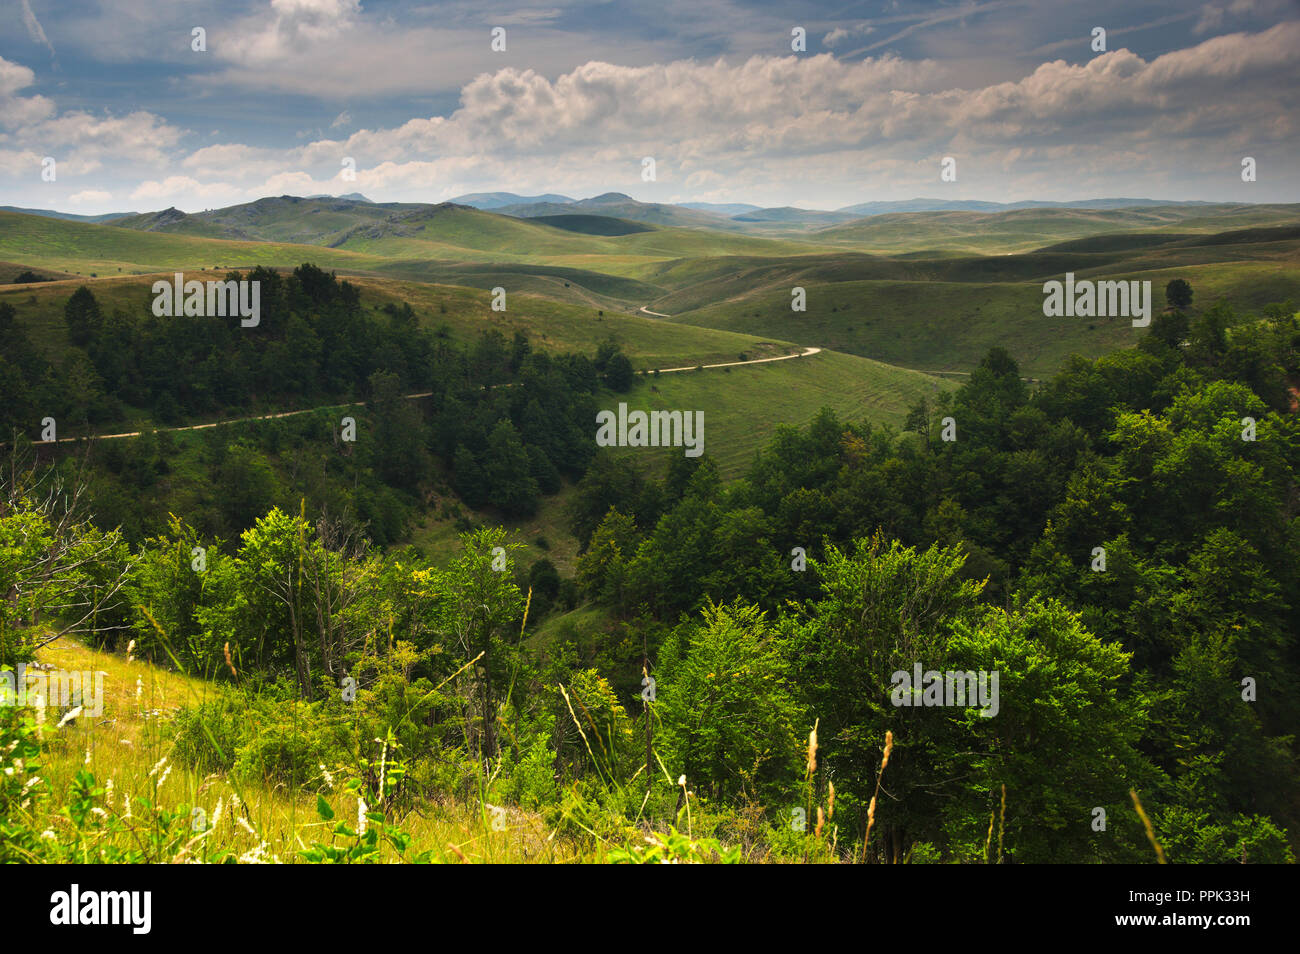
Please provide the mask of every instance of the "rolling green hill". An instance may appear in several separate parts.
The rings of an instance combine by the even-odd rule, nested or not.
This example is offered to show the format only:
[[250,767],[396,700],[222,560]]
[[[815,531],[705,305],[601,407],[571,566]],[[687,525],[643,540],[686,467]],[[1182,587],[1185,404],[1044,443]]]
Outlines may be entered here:
[[[528,255],[491,251],[516,247],[535,250],[550,241],[550,251],[591,253],[587,256],[571,255],[575,259],[599,261],[603,243],[614,239],[579,234],[454,206],[435,217],[446,241],[388,235],[353,234],[347,248],[218,238],[81,223],[47,217],[0,212],[0,260],[12,264],[15,275],[24,270],[96,277],[217,268],[294,267],[307,261],[342,274],[377,273],[429,281],[459,281],[485,289],[504,284],[508,289],[553,294],[559,298],[594,306],[632,310],[663,291],[632,280],[587,269],[527,264]],[[490,261],[500,261],[509,267],[493,267]],[[459,240],[482,248],[454,245]],[[573,290],[561,292],[567,281]]]
[[83,274],[143,273],[169,269],[191,269],[209,267],[295,266],[310,259],[324,268],[366,268],[381,264],[383,260],[343,250],[319,249],[278,242],[234,241],[84,223],[31,215],[0,212],[0,259],[28,266]]
[[988,213],[967,211],[888,213],[809,233],[806,237],[810,241],[883,252],[913,251],[919,249],[952,250],[986,254],[1022,252],[1072,239],[1120,231],[1222,232],[1228,230],[1300,222],[1300,204],[1254,205],[1221,204],[1206,206],[1168,205],[1114,209],[1026,209]]
[[[562,265],[579,256],[586,263],[600,258],[616,264],[619,259],[653,260],[699,255],[751,254],[782,255],[820,251],[816,245],[704,230],[700,226],[726,221],[706,213],[693,213],[683,222],[669,215],[663,225],[577,209],[520,217],[454,204],[376,204],[338,199],[307,199],[285,196],[263,199],[245,205],[188,215],[174,209],[119,220],[113,225],[140,230],[244,241],[288,242],[341,248],[393,258],[423,257],[450,260],[499,260]],[[607,208],[622,209],[626,203],[614,203]]]
[[[792,342],[702,327],[670,325],[646,315],[613,313],[538,295],[510,292],[505,313],[491,310],[491,293],[478,288],[361,275],[348,278],[361,289],[363,305],[372,308],[408,302],[422,323],[433,328],[445,325],[454,341],[473,342],[485,329],[496,328],[508,338],[517,330],[527,333],[535,349],[591,353],[611,335],[619,342],[636,367],[648,369],[737,360],[741,352],[755,358],[797,351]],[[105,312],[118,308],[136,315],[149,310],[152,281],[172,278],[166,273],[93,279],[76,278],[30,285],[0,286],[0,302],[14,305],[19,322],[56,363],[69,347],[63,316],[64,304],[77,287],[84,284],[91,289]],[[193,272],[198,280],[222,278],[225,272]]]
[[[1135,344],[1144,332],[1123,319],[1047,318],[1042,315],[1043,292],[1040,282],[962,282],[881,280],[807,284],[807,312],[793,313],[788,286],[770,287],[745,298],[702,307],[673,317],[674,322],[783,338],[809,345],[826,347],[924,371],[971,371],[991,346],[1004,346],[1020,364],[1023,373],[1037,378],[1051,375],[1072,352],[1092,357]],[[1177,277],[1192,283],[1196,306],[1207,306],[1222,297],[1230,298],[1239,309],[1257,309],[1273,301],[1300,300],[1300,270],[1290,261],[1180,265],[1143,271],[1078,270],[1078,276],[1151,281],[1155,311],[1164,307],[1164,286]]]
[[427,208],[417,204],[395,204],[379,205],[359,200],[286,196],[260,198],[254,202],[198,213],[187,214],[173,208],[158,212],[125,217],[113,223],[119,227],[218,238],[310,244],[329,244],[332,238],[360,224],[381,222],[400,211]]
[[[1257,309],[1273,301],[1300,300],[1300,227],[1288,226],[1199,235],[1138,233],[1090,237],[1023,254],[904,259],[848,253],[771,260],[757,257],[684,259],[645,270],[647,281],[676,288],[648,306],[680,323],[779,337],[805,344],[827,347],[925,371],[969,371],[992,345],[1004,345],[1032,377],[1050,375],[1071,352],[1094,357],[1134,343],[1139,332],[1123,321],[1043,318],[1042,283],[1073,271],[1078,278],[1150,280],[1156,310],[1164,306],[1163,287],[1175,277],[1191,281],[1200,306],[1229,296],[1239,308]],[[806,288],[807,312],[791,312],[791,288]]]
[[[901,428],[908,410],[922,398],[955,388],[959,382],[906,370],[852,355],[826,351],[791,360],[723,369],[684,372],[643,378],[629,395],[609,397],[611,410],[622,400],[633,410],[703,410],[705,417],[704,453],[715,460],[724,477],[732,478],[743,472],[781,424],[807,424],[822,407],[832,407],[843,420],[862,420]],[[678,449],[630,448],[626,450],[654,476],[663,474],[667,455],[683,453]]]
[[1005,346],[1028,376],[1047,376],[1072,352],[1094,356],[1134,344],[1142,331],[1121,320],[1047,319],[1042,314],[1042,286],[1025,284],[886,281],[867,281],[808,286],[808,311],[792,313],[788,289],[773,289],[743,300],[702,308],[672,320],[726,330],[746,329],[751,333],[778,335],[811,345],[825,347],[923,371],[970,371],[993,345]]
[[[643,204],[614,194],[568,206],[557,216],[514,217],[460,205],[379,205],[347,199],[281,197],[190,216],[170,210],[111,226],[0,212],[0,260],[22,269],[100,277],[261,264],[285,268],[309,261],[361,283],[372,303],[408,300],[424,320],[442,323],[463,340],[489,325],[527,332],[541,347],[589,351],[613,332],[640,368],[708,363],[812,344],[921,371],[969,371],[993,344],[1007,345],[1028,376],[1045,377],[1073,352],[1094,356],[1134,343],[1137,333],[1125,321],[1049,320],[1041,315],[1041,283],[1073,271],[1078,277],[1149,279],[1160,308],[1165,283],[1178,276],[1193,282],[1199,306],[1227,294],[1245,309],[1300,296],[1300,206],[1213,205],[894,213],[790,238],[653,224],[595,214]],[[54,286],[21,291],[0,290],[0,298],[54,317],[71,287]],[[139,303],[146,291],[112,283],[96,286],[110,303]],[[508,290],[508,312],[490,312],[487,291],[499,286]],[[808,290],[808,311],[790,312],[790,289],[796,285]],[[58,348],[58,332],[37,329],[33,336]],[[897,246],[874,255],[860,248],[872,243]],[[216,238],[213,231],[278,240]],[[976,254],[976,248],[1022,248],[997,254]],[[905,251],[927,241],[933,251]]]
[[593,235],[613,236],[638,233],[652,230],[650,226],[629,220],[608,216],[581,214],[562,214],[533,217],[534,222],[556,228]]
[[501,206],[495,210],[507,215],[528,218],[579,213],[616,217],[655,225],[718,229],[735,228],[727,216],[677,205],[640,202],[625,194],[610,192],[590,198],[567,203],[542,202]]

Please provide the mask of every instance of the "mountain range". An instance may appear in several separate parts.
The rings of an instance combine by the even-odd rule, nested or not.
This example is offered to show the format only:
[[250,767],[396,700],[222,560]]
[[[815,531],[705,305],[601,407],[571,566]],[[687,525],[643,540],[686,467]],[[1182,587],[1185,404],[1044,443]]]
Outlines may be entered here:
[[[1101,198],[1062,202],[1032,200],[1007,203],[979,200],[951,200],[932,198],[866,202],[831,210],[784,207],[767,208],[745,203],[659,203],[639,201],[624,193],[610,192],[581,200],[555,193],[526,196],[508,192],[487,192],[458,195],[450,203],[519,218],[548,218],[577,215],[604,216],[663,227],[709,228],[727,231],[786,232],[827,228],[870,217],[900,213],[964,211],[990,213],[1030,209],[1109,210],[1161,206],[1210,206],[1216,203],[1204,201],[1174,202],[1143,198]],[[44,209],[3,206],[0,211],[19,212],[82,222],[105,223],[146,230],[181,230],[211,237],[252,238],[269,209],[279,215],[284,206],[306,202],[319,204],[302,207],[302,213],[315,216],[344,214],[350,221],[338,223],[340,230],[354,224],[357,216],[381,220],[394,213],[449,204],[445,203],[376,203],[358,192],[337,196],[319,195],[270,197],[223,209],[188,214],[174,208],[148,213],[114,213],[83,215]],[[255,237],[294,241],[294,233],[277,230],[279,235]],[[318,222],[302,234],[320,234]]]

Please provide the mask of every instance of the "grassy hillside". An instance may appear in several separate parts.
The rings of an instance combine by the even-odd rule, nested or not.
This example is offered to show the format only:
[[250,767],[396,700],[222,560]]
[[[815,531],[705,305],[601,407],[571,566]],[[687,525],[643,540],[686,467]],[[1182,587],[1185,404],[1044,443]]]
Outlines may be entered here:
[[727,220],[709,214],[685,210],[682,216],[663,214],[660,222],[617,217],[618,211],[633,208],[629,201],[588,205],[527,207],[552,211],[520,217],[450,203],[377,205],[342,199],[312,199],[284,196],[202,213],[186,214],[173,209],[119,220],[114,225],[129,229],[206,238],[322,245],[395,259],[426,258],[445,260],[512,261],[586,267],[595,259],[608,259],[617,266],[623,258],[631,262],[705,254],[788,254],[816,251],[816,246],[704,230]]
[[[683,372],[643,378],[627,396],[610,395],[604,406],[614,410],[622,400],[632,409],[704,411],[705,419],[704,453],[715,460],[725,478],[740,475],[781,424],[804,425],[823,407],[831,407],[843,418],[901,427],[908,410],[922,397],[957,387],[953,381],[913,372],[852,355],[825,351],[814,355],[758,365]],[[663,474],[668,454],[682,454],[680,449],[630,448],[625,451],[655,476]]]
[[0,259],[27,267],[53,269],[84,275],[136,274],[169,269],[192,269],[208,267],[295,266],[310,259],[324,268],[368,268],[381,263],[380,259],[340,250],[318,249],[277,242],[233,241],[137,230],[0,211]]
[[32,268],[18,263],[0,261],[0,286],[13,284],[18,277],[28,272],[34,273],[41,281],[75,277],[72,273],[46,268]]
[[[355,275],[348,278],[361,289],[363,306],[377,309],[388,303],[410,303],[420,321],[433,329],[445,324],[452,339],[463,343],[476,340],[484,329],[496,328],[509,338],[518,330],[527,333],[534,349],[593,354],[600,343],[613,335],[638,368],[670,367],[735,360],[742,352],[753,358],[793,352],[797,342],[701,327],[671,325],[651,316],[606,311],[602,317],[598,308],[515,291],[516,283],[510,283],[505,313],[491,310],[491,294],[484,289]],[[0,285],[0,303],[11,303],[29,336],[57,361],[69,346],[63,316],[64,304],[82,283],[90,288],[106,313],[116,308],[142,315],[150,309],[152,281],[172,278],[168,273],[95,279],[81,278],[27,285]],[[218,279],[225,273],[194,271],[191,276],[199,280]]]
[[[908,409],[924,394],[956,386],[950,381],[904,370],[853,354],[825,353],[759,365],[671,373],[641,378],[626,401],[650,409],[704,409],[709,429],[705,448],[729,476],[739,472],[780,423],[803,424],[823,406],[832,407],[844,418],[900,425]],[[795,354],[798,345],[819,343],[799,338],[763,337],[643,316],[606,315],[532,295],[511,296],[507,312],[492,312],[489,294],[475,289],[360,277],[355,279],[366,307],[377,309],[388,303],[409,302],[423,324],[433,327],[445,324],[454,340],[472,341],[486,328],[496,328],[509,338],[517,329],[527,333],[534,349],[591,353],[612,334],[640,371]],[[0,288],[0,302],[11,302],[30,337],[57,361],[69,347],[61,309],[81,280]],[[144,310],[147,306],[151,276],[86,281],[104,309]],[[809,331],[809,324],[786,328],[787,333]]]
[[[600,307],[635,309],[666,290],[631,277],[632,273],[660,262],[692,256],[754,254],[775,257],[813,252],[815,246],[688,229],[646,229],[634,234],[603,235],[589,222],[581,232],[458,206],[417,207],[368,224],[353,225],[340,232],[325,230],[308,234],[297,231],[296,218],[264,227],[263,234],[289,233],[321,244],[222,238],[178,232],[171,227],[146,231],[143,217],[137,217],[138,228],[97,225],[15,213],[0,213],[0,261],[12,262],[18,271],[30,267],[88,276],[135,274],[166,270],[263,265],[289,267],[309,261],[341,273],[386,273],[401,278],[536,292]],[[201,224],[184,228],[210,234],[216,228]],[[353,202],[356,209],[383,208]],[[187,216],[181,225],[199,217]]]
[[[50,727],[40,773],[56,799],[70,801],[78,772],[87,770],[116,794],[113,809],[121,808],[128,796],[140,812],[140,799],[166,810],[180,810],[187,820],[195,807],[202,808],[211,832],[205,837],[149,860],[159,863],[179,863],[192,859],[204,849],[294,863],[301,846],[328,837],[317,810],[318,794],[342,818],[356,818],[356,801],[319,778],[288,789],[284,784],[240,784],[222,775],[203,773],[176,760],[167,728],[181,706],[196,705],[226,692],[208,681],[180,674],[142,660],[91,649],[65,636],[40,652],[40,661],[62,670],[104,672],[104,719],[83,718],[57,729]],[[511,807],[504,830],[493,830],[490,816],[477,804],[463,802],[429,803],[404,818],[403,827],[417,843],[435,846],[441,862],[512,863],[603,862],[605,853],[600,847],[579,851],[569,840],[553,838],[536,814]],[[262,841],[268,855],[254,854]],[[141,812],[140,825],[148,826],[147,813]],[[386,844],[386,860],[395,860]],[[140,847],[127,842],[122,848]]]
[[608,247],[609,237],[556,227],[450,204],[396,213],[378,224],[357,226],[329,242],[332,246],[395,258],[422,256],[447,259],[464,257],[465,250],[486,255],[495,260],[535,261],[549,256],[603,253]]
[[734,302],[694,311],[678,320],[727,330],[742,328],[786,335],[801,341],[923,371],[969,371],[994,344],[1006,347],[1028,375],[1041,376],[1053,371],[1069,353],[1096,355],[1133,344],[1142,332],[1125,322],[1043,318],[1041,286],[1022,284],[925,283],[877,281],[808,287],[808,312],[791,313],[789,293],[775,290],[739,303]]
[[[1123,319],[1047,318],[1042,315],[1043,287],[1037,282],[998,283],[919,281],[853,281],[807,285],[807,312],[791,312],[789,286],[770,288],[747,298],[699,308],[674,317],[671,321],[752,334],[767,335],[869,357],[895,365],[927,371],[970,371],[995,344],[1007,348],[1028,376],[1047,377],[1072,353],[1093,357],[1134,344],[1144,332]],[[1141,271],[1080,270],[1079,278],[1098,277],[1151,281],[1155,311],[1164,307],[1164,286],[1176,277],[1192,283],[1197,308],[1207,306],[1220,298],[1230,298],[1238,307],[1256,309],[1273,301],[1300,300],[1300,271],[1288,261],[1206,264]]]
[[495,210],[507,215],[529,218],[554,215],[587,214],[610,216],[656,225],[677,226],[695,228],[732,228],[727,216],[677,205],[640,202],[623,193],[606,193],[592,198],[566,203],[552,203],[544,202],[501,206]]
[[[539,347],[590,351],[612,333],[642,368],[713,362],[780,351],[790,345],[817,345],[923,371],[968,371],[993,344],[1009,344],[1028,376],[1048,375],[1071,352],[1094,356],[1131,344],[1135,335],[1125,322],[1043,319],[1040,283],[1073,270],[1080,278],[1149,278],[1161,305],[1164,283],[1177,276],[1193,281],[1199,306],[1226,294],[1247,309],[1300,294],[1300,206],[1167,206],[1115,209],[1026,209],[1007,212],[928,212],[885,215],[792,240],[696,228],[660,227],[568,209],[555,225],[455,205],[379,206],[349,200],[279,198],[194,216],[164,215],[171,223],[137,221],[131,229],[0,212],[0,261],[65,274],[108,276],[264,264],[285,267],[308,261],[351,277],[378,303],[408,300],[424,320],[446,325],[462,340],[489,326],[526,331]],[[59,347],[58,312],[70,286],[0,289],[27,320],[47,325],[32,334],[51,347]],[[294,236],[337,246],[207,238],[175,231],[217,226],[271,236]],[[882,241],[902,248],[930,242],[935,251],[876,254],[814,245],[811,239],[845,245]],[[107,303],[138,306],[145,292],[113,283],[99,284]],[[486,292],[500,285],[509,292],[508,312],[491,312]],[[790,313],[790,289],[798,284],[808,290],[808,312]],[[970,254],[973,248],[1026,246],[1034,249],[993,255]],[[641,307],[674,317],[666,324],[641,312]]]
[[1300,221],[1300,204],[1263,205],[1222,204],[1210,206],[1167,205],[1114,209],[1026,209],[988,213],[968,211],[889,213],[809,233],[808,240],[883,252],[938,249],[990,254],[1025,251],[1074,238],[1126,230],[1189,232],[1212,232]]
[[556,228],[588,234],[610,236],[629,234],[651,231],[651,227],[645,224],[609,216],[582,214],[564,214],[534,217],[534,222]]
[[[1151,281],[1155,309],[1164,307],[1163,289],[1172,278],[1186,278],[1194,287],[1198,307],[1226,296],[1242,309],[1257,309],[1272,301],[1300,300],[1300,231],[1295,226],[1186,236],[1139,233],[1101,236],[1061,244],[1030,253],[1003,256],[899,259],[850,253],[779,260],[745,259],[742,267],[729,269],[723,259],[701,259],[668,264],[652,275],[656,283],[681,285],[649,306],[672,316],[674,322],[772,336],[871,357],[892,364],[929,371],[969,371],[993,344],[1007,347],[1031,376],[1050,375],[1071,352],[1093,357],[1132,344],[1140,333],[1123,320],[1045,319],[1042,314],[1042,282],[1073,272],[1080,278]],[[795,313],[789,309],[794,285],[807,289],[807,312]]]
[[238,240],[274,241],[308,244],[329,244],[332,238],[360,224],[380,222],[401,211],[427,208],[418,204],[392,204],[382,205],[346,199],[281,196],[263,198],[253,202],[204,212],[187,214],[174,209],[122,218],[113,223],[123,228]]

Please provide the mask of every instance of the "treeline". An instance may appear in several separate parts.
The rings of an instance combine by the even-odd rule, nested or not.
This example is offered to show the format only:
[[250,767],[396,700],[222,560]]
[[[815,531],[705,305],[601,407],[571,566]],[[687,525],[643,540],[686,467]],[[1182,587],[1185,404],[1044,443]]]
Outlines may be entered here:
[[[805,428],[782,427],[740,480],[725,486],[708,458],[671,458],[663,481],[647,480],[629,457],[602,453],[593,461],[568,510],[569,524],[585,555],[578,568],[588,594],[629,617],[647,613],[667,620],[706,601],[743,595],[767,607],[809,592],[806,575],[789,572],[794,546],[813,553],[825,538],[840,545],[877,531],[908,544],[959,544],[967,556],[967,576],[990,580],[990,594],[1005,602],[1029,565],[1043,559],[1044,527],[1059,541],[1066,507],[1103,474],[1112,486],[1130,488],[1105,519],[1084,516],[1072,540],[1086,572],[1092,547],[1113,543],[1121,530],[1180,561],[1216,526],[1244,534],[1273,568],[1289,566],[1284,549],[1296,459],[1293,438],[1300,335],[1290,304],[1269,307],[1263,318],[1238,317],[1224,304],[1200,314],[1191,330],[1181,312],[1160,315],[1138,347],[1091,361],[1077,356],[1032,395],[1007,351],[993,348],[961,389],[913,409],[903,431],[844,421],[825,409]],[[1252,440],[1243,439],[1245,417],[1253,419]],[[1139,497],[1133,485],[1159,488]]]
[[[8,574],[39,563],[50,538],[66,537],[43,581],[0,579],[52,611],[72,593],[118,593],[97,605],[90,635],[160,664],[207,676],[226,688],[177,716],[172,753],[199,771],[318,790],[331,775],[360,778],[395,809],[445,797],[503,802],[536,811],[567,837],[618,842],[639,819],[671,824],[689,798],[695,832],[764,846],[775,858],[863,858],[880,861],[1132,862],[1149,859],[1146,832],[1130,808],[1128,790],[1138,789],[1168,855],[1179,862],[1291,861],[1282,820],[1263,809],[1292,791],[1284,766],[1252,757],[1256,718],[1233,693],[1232,672],[1191,667],[1164,684],[1133,668],[1134,651],[1089,633],[1078,615],[1053,597],[1019,595],[1008,609],[987,602],[983,583],[965,578],[960,547],[909,548],[876,536],[844,549],[830,545],[807,566],[816,594],[768,613],[743,599],[710,605],[670,626],[649,665],[657,691],[648,703],[618,689],[563,640],[541,647],[528,640],[529,597],[514,575],[501,530],[482,530],[463,538],[463,553],[441,569],[405,554],[374,552],[330,526],[273,510],[227,551],[180,522],[136,551],[83,525],[57,531],[41,509],[22,504],[0,518],[0,531],[22,551],[0,568]],[[917,663],[928,669],[1000,673],[1000,692],[993,718],[974,707],[894,707],[889,674]],[[44,632],[18,613],[0,619],[0,643],[8,662],[27,657]],[[397,788],[382,790],[366,743],[386,738]],[[885,776],[889,799],[870,809],[884,745],[892,752]],[[1226,755],[1247,759],[1252,789],[1238,788]],[[1199,691],[1214,718],[1178,718]],[[1168,748],[1161,731],[1172,724],[1200,733]],[[999,818],[996,851],[987,833]]]
[[[1222,861],[1246,853],[1263,824],[1300,830],[1294,725],[1300,724],[1300,705],[1289,689],[1300,675],[1300,485],[1300,432],[1295,415],[1300,368],[1300,325],[1289,302],[1246,317],[1221,304],[1191,318],[1174,309],[1158,317],[1138,347],[1093,361],[1078,358],[1032,395],[1006,351],[993,349],[960,390],[910,414],[905,432],[842,422],[827,410],[805,429],[784,428],[739,481],[723,486],[710,462],[673,461],[663,482],[644,481],[626,459],[598,458],[581,481],[570,510],[571,526],[585,547],[576,572],[583,595],[608,606],[655,649],[675,622],[734,599],[789,620],[816,619],[832,587],[839,635],[796,639],[786,672],[821,723],[835,777],[863,776],[887,727],[905,742],[898,775],[927,778],[933,752],[914,762],[915,726],[884,707],[891,672],[957,655],[955,668],[970,668],[970,640],[1013,632],[1018,652],[1056,661],[1057,671],[1020,684],[1003,668],[1002,691],[1015,712],[1048,711],[1082,689],[1073,679],[1114,692],[1105,726],[1048,725],[1008,728],[1007,709],[988,722],[994,745],[1028,774],[1010,790],[1029,800],[1050,783],[1104,766],[1127,784],[1150,785],[1167,826],[1189,845],[1214,843]],[[883,541],[921,548],[944,547],[941,575],[909,573],[909,597],[879,604],[869,597],[892,557]],[[641,646],[614,643],[593,656],[631,691]],[[917,832],[911,814],[936,791],[923,785],[885,828],[902,827],[902,843]],[[1075,740],[1038,764],[1028,754],[1062,731]],[[842,553],[871,537],[873,558],[848,570]],[[1046,839],[1059,818],[1061,808],[1043,802],[1034,819]],[[964,615],[978,607],[999,608],[979,623]],[[1055,656],[1086,647],[1091,662]],[[985,654],[986,669],[1015,655]],[[799,572],[796,546],[808,553],[807,569]],[[789,618],[788,600],[803,608]]]
[[[146,431],[141,439],[101,441],[89,450],[93,509],[105,527],[121,526],[136,543],[177,512],[205,533],[233,538],[274,506],[294,510],[303,496],[313,514],[328,512],[366,525],[374,542],[385,546],[403,537],[415,508],[441,496],[445,511],[460,513],[457,500],[513,518],[534,514],[541,496],[582,475],[594,449],[590,436],[598,388],[627,389],[632,367],[613,340],[601,344],[594,355],[534,353],[523,332],[508,339],[489,328],[468,348],[452,344],[444,330],[422,327],[408,304],[367,311],[355,286],[308,264],[287,275],[262,267],[226,278],[261,282],[261,320],[256,328],[241,328],[238,318],[159,318],[147,307],[105,315],[90,289],[81,286],[63,309],[71,348],[58,368],[28,340],[9,305],[0,308],[0,331],[7,343],[0,365],[0,411],[7,434],[34,434],[45,415],[59,421],[59,437],[125,426],[141,412],[166,425],[354,401],[367,406],[188,434]],[[357,421],[356,441],[344,440],[342,417]]]
[[[841,421],[825,410],[808,427],[781,429],[739,482],[723,484],[710,460],[675,457],[662,481],[646,480],[623,458],[588,456],[568,518],[583,548],[573,585],[591,602],[581,625],[536,627],[537,602],[564,581],[516,569],[501,530],[475,530],[445,565],[408,550],[377,548],[329,509],[271,508],[225,541],[182,518],[133,545],[86,522],[65,520],[31,485],[9,490],[0,520],[0,591],[16,594],[0,615],[0,663],[26,658],[72,605],[90,638],[217,681],[223,691],[177,718],[175,753],[197,768],[315,788],[329,772],[367,780],[368,802],[389,797],[360,743],[383,737],[401,754],[395,806],[448,796],[524,806],[567,837],[621,844],[639,823],[679,824],[685,806],[695,832],[788,858],[895,861],[1126,862],[1150,860],[1152,849],[1129,792],[1138,792],[1163,849],[1174,862],[1291,862],[1300,821],[1294,735],[1300,603],[1300,437],[1293,389],[1300,378],[1300,327],[1290,304],[1239,317],[1226,307],[1159,315],[1138,348],[1093,361],[1077,359],[1031,394],[1008,353],[995,349],[957,392],[911,413],[904,432]],[[424,452],[485,462],[512,443],[498,425],[557,411],[561,381],[579,398],[604,383],[594,363],[534,355],[496,342],[501,377],[435,397]],[[998,672],[996,714],[978,705],[897,705],[895,672]],[[560,470],[569,434],[530,431],[510,470],[532,476],[531,445]],[[396,381],[375,381],[372,414],[409,408]],[[366,465],[399,488],[406,457],[382,457]],[[482,410],[481,445],[461,429]],[[589,448],[592,416],[574,420]]]

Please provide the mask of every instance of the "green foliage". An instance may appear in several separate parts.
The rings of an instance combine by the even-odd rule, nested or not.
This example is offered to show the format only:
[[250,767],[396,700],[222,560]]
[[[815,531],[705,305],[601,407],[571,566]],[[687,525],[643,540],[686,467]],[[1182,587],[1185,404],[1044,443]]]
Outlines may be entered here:
[[790,649],[754,606],[707,606],[698,621],[679,627],[663,644],[659,662],[656,712],[661,723],[660,750],[665,762],[685,774],[701,792],[719,801],[734,800],[742,791],[770,798],[782,791],[797,774],[801,728],[808,719],[792,683]]
[[[333,825],[328,842],[318,840],[298,852],[301,858],[309,864],[383,864],[382,848],[389,845],[402,863],[430,863],[433,859],[433,849],[420,852],[409,852],[410,838],[401,828],[387,821],[383,812],[366,810],[365,802],[360,799],[357,824],[355,828],[340,820]],[[334,813],[323,799],[318,799],[317,810],[324,824],[334,820]],[[350,780],[344,790],[355,795],[359,782]]]
[[1123,843],[1098,844],[1084,823],[1094,806],[1107,806],[1111,816],[1121,816],[1128,787],[1141,786],[1154,774],[1137,747],[1145,716],[1141,704],[1123,698],[1119,690],[1128,672],[1130,655],[1086,632],[1075,615],[1056,602],[1031,601],[1007,611],[989,610],[979,622],[959,622],[949,645],[952,668],[962,671],[999,671],[999,710],[991,719],[972,709],[962,710],[953,748],[936,753],[943,771],[970,771],[955,802],[944,809],[946,828],[970,845],[985,832],[994,793],[1005,784],[1013,809],[1005,828],[1009,859],[1029,863],[1059,863],[1122,859]]
[[78,346],[86,346],[98,332],[103,319],[98,303],[94,296],[86,286],[82,285],[72,295],[65,306],[64,315],[69,337],[72,343]]
[[1170,807],[1155,820],[1163,842],[1163,846],[1171,862],[1185,864],[1295,864],[1295,855],[1286,840],[1286,833],[1266,817],[1237,815],[1225,823],[1212,821],[1209,813],[1188,808]]
[[3,704],[0,708],[0,863],[23,862],[33,860],[41,850],[39,835],[26,823],[27,814],[44,790],[39,776],[41,748],[37,734],[36,723],[31,710]]
[[[628,862],[734,860],[744,855],[806,860],[1133,862],[1150,854],[1125,790],[1139,789],[1171,861],[1292,862],[1296,835],[1295,634],[1300,623],[1300,532],[1295,515],[1300,442],[1290,390],[1300,377],[1300,324],[1284,305],[1257,319],[1216,304],[1182,325],[1177,311],[1154,324],[1142,347],[1096,361],[1072,360],[1056,378],[1031,390],[1009,352],[994,348],[959,390],[915,407],[903,434],[821,412],[802,428],[782,428],[737,482],[724,483],[713,459],[675,460],[661,481],[590,446],[593,393],[620,365],[617,343],[603,345],[595,360],[553,357],[491,332],[463,353],[419,336],[411,308],[379,310],[375,345],[344,341],[357,328],[355,291],[306,266],[271,289],[270,350],[247,354],[246,381],[263,381],[273,368],[369,397],[356,448],[327,448],[338,414],[268,427],[256,437],[147,435],[106,451],[91,495],[134,516],[137,545],[43,504],[25,487],[6,487],[0,526],[0,662],[27,661],[52,634],[84,631],[104,645],[132,637],[139,657],[222,684],[160,729],[182,763],[238,781],[319,792],[320,837],[298,847],[303,861],[435,860],[442,846],[415,850],[396,819],[433,798],[505,802],[537,814],[556,833]],[[195,850],[181,806],[136,802],[149,833],[134,845],[90,773],[74,774],[57,801],[30,778],[48,753],[25,712],[2,712],[0,855],[4,860],[166,860]],[[451,479],[469,502],[523,518],[566,476],[579,478],[568,514],[580,554],[561,541],[524,573],[504,528],[467,529],[454,553],[384,550],[429,490]],[[85,356],[73,355],[80,413],[90,420],[100,383],[144,372],[119,363],[91,301],[79,296],[69,327],[86,328]],[[926,671],[997,675],[995,700],[902,706],[897,674]],[[158,508],[211,473],[220,485],[185,520]],[[571,559],[588,607],[535,626],[575,585],[559,572]],[[161,388],[144,405],[191,415],[207,398]],[[34,365],[17,350],[0,373],[22,384]],[[327,475],[285,501],[286,473]],[[335,817],[333,774],[360,815]],[[33,820],[54,810],[71,824],[43,837]],[[657,681],[656,701],[638,699],[642,664]],[[789,806],[808,809],[808,831],[787,827]],[[1104,836],[1089,824],[1100,806],[1112,820]],[[406,399],[415,386],[432,388],[426,406]],[[323,457],[305,452],[319,423]],[[946,417],[956,419],[957,441],[943,440]]]
[[[38,502],[25,494],[21,485],[0,486],[0,666],[32,661],[38,646],[65,633],[110,630],[122,620],[121,590],[131,564],[128,549],[118,533],[100,531],[53,493]],[[44,627],[53,624],[53,634]]]
[[1166,285],[1165,292],[1166,301],[1171,308],[1179,310],[1185,310],[1191,306],[1193,295],[1193,289],[1185,279],[1173,279]]
[[714,839],[703,838],[695,840],[671,827],[667,833],[654,832],[646,835],[642,844],[630,843],[624,847],[611,850],[607,859],[612,863],[653,864],[705,863],[738,864],[742,860],[740,847],[725,848]]

